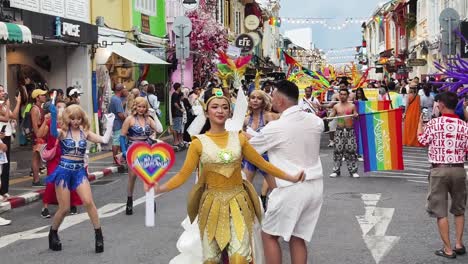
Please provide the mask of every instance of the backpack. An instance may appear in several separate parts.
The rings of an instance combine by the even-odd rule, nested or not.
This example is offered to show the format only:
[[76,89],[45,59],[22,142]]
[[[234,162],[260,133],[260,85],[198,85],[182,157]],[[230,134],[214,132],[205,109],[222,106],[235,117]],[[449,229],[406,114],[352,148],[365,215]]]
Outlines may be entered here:
[[20,125],[21,130],[24,136],[29,139],[30,138],[32,137],[33,131],[32,125],[31,114],[30,112],[33,106],[31,103],[26,106],[26,107],[23,114],[23,118]]

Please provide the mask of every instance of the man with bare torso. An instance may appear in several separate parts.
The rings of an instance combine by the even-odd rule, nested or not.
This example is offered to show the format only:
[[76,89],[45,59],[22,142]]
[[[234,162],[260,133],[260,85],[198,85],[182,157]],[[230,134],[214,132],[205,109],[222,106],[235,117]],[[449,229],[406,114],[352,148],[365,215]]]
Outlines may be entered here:
[[340,176],[340,170],[342,162],[344,156],[346,160],[349,173],[354,178],[359,178],[359,174],[357,172],[357,147],[354,128],[353,127],[354,118],[358,116],[356,108],[354,104],[348,101],[349,97],[349,90],[345,88],[339,89],[339,98],[340,102],[334,105],[329,117],[337,117],[344,116],[340,118],[336,118],[337,127],[335,132],[334,143],[334,164],[333,173],[329,176],[333,178]]

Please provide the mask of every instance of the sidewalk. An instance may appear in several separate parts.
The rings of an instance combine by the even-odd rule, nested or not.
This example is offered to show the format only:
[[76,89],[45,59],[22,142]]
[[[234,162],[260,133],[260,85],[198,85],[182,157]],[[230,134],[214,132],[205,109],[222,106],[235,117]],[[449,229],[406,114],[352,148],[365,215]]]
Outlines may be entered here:
[[[29,176],[31,164],[31,146],[26,147],[18,147],[12,150],[10,159],[12,163],[10,173],[10,182],[9,193],[11,196],[8,201],[0,203],[0,214],[6,211],[26,205],[41,199],[46,187],[32,187],[32,177]],[[122,173],[126,171],[126,166],[119,166],[114,163],[111,151],[104,148],[103,151],[95,153],[89,153],[89,163],[88,168],[89,174],[88,178],[91,183],[103,177],[109,176],[115,173]],[[169,143],[172,137],[167,136],[160,139]],[[42,174],[40,177],[41,181],[45,180],[46,175]]]

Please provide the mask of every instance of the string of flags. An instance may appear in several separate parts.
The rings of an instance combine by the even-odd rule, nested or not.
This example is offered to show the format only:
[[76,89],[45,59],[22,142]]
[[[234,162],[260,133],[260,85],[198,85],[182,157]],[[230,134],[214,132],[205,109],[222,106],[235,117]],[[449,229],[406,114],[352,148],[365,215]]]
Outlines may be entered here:
[[360,24],[364,23],[369,19],[367,18],[360,17],[356,18],[352,17],[345,18],[344,22],[343,23],[331,22],[329,21],[335,21],[339,19],[335,18],[296,18],[284,17],[286,18],[281,18],[281,21],[285,23],[296,24],[316,24],[321,25],[325,27],[330,30],[340,30],[345,29],[348,25],[355,24]]

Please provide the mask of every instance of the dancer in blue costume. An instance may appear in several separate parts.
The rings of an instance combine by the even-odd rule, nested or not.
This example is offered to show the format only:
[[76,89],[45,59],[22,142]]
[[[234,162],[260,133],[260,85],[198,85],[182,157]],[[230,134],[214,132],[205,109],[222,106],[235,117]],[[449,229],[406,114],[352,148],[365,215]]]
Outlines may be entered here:
[[[132,108],[132,114],[126,118],[122,126],[120,140],[120,144],[123,155],[126,157],[126,151],[131,144],[135,142],[145,142],[151,146],[154,142],[150,137],[154,132],[161,133],[163,130],[162,124],[156,116],[154,120],[149,116],[149,102],[143,97],[139,97],[135,99]],[[129,170],[128,175],[127,198],[126,215],[133,215],[133,195],[136,178],[136,174]]]
[[93,200],[91,189],[84,165],[84,157],[86,153],[87,140],[96,143],[107,143],[111,137],[112,131],[112,127],[115,116],[111,114],[107,116],[106,131],[103,137],[89,131],[90,124],[87,116],[83,110],[79,105],[71,105],[66,108],[62,115],[61,128],[57,129],[57,111],[54,104],[50,104],[51,121],[50,134],[59,139],[62,152],[61,160],[56,170],[49,175],[46,181],[55,183],[56,187],[56,193],[59,207],[54,216],[49,235],[49,248],[55,251],[59,251],[63,248],[57,233],[57,232],[63,220],[70,208],[70,191],[76,190],[82,201],[87,211],[95,230],[95,249],[96,253],[100,253],[104,251],[104,245],[102,232],[97,210]]
[[[263,127],[268,123],[279,118],[279,115],[271,112],[271,97],[262,90],[253,90],[249,97],[249,112],[245,119],[244,124],[245,130],[249,130],[251,134],[253,132],[251,131],[260,132]],[[275,187],[275,182],[273,178],[268,175],[263,171],[258,169],[255,165],[244,159],[242,162],[243,171],[246,176],[247,180],[253,183],[254,176],[257,171],[258,170],[265,178],[263,182],[261,193],[261,198],[264,208],[266,208],[266,195],[268,191],[268,187],[273,188]],[[266,152],[261,156],[268,162],[268,156]]]

